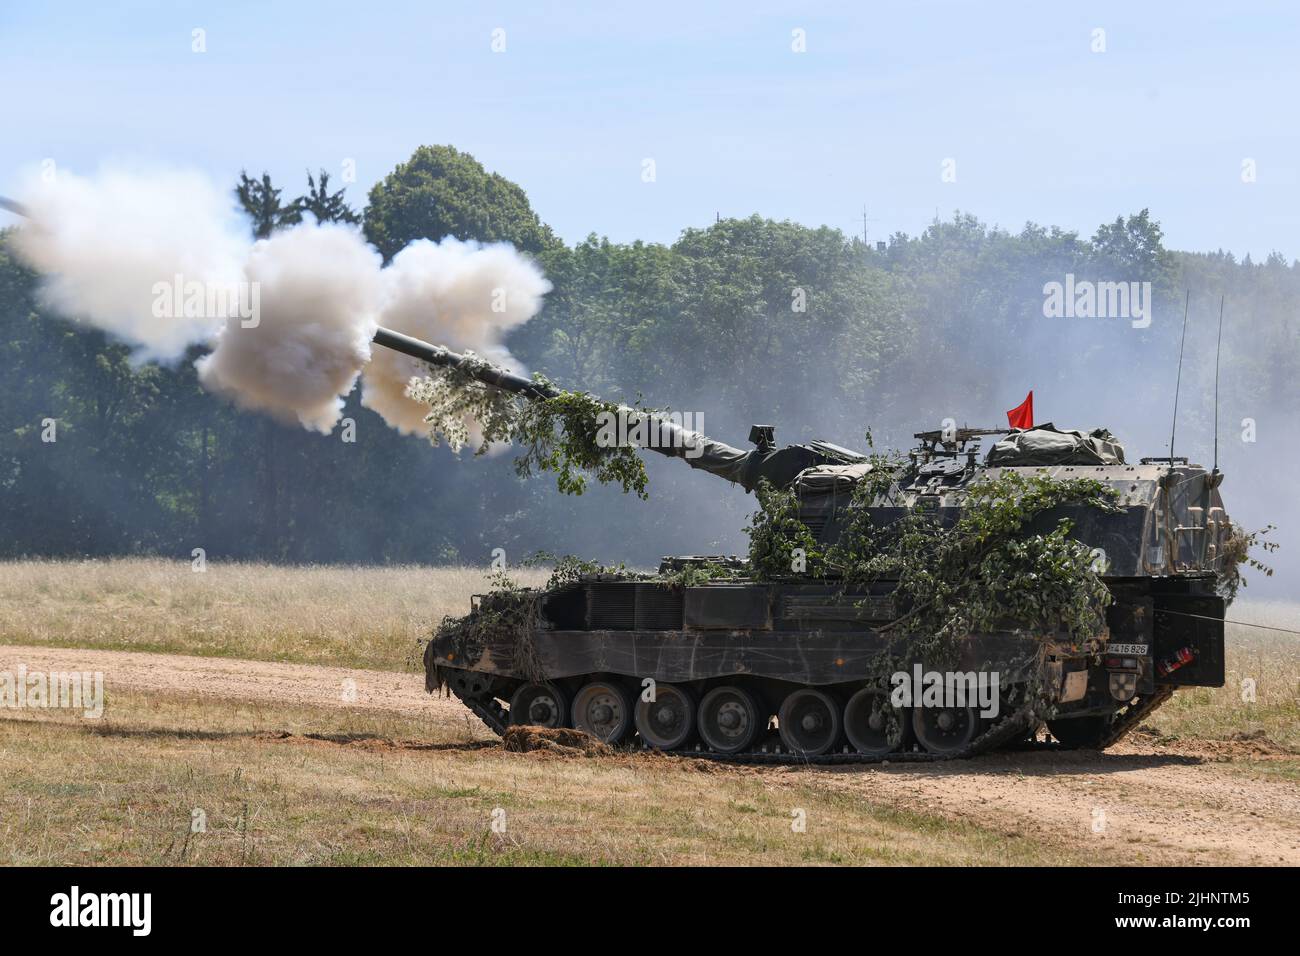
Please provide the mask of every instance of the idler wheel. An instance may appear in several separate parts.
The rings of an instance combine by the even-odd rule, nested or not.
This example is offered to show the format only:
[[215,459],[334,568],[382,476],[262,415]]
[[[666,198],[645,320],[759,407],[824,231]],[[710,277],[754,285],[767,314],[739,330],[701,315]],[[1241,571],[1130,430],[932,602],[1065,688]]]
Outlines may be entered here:
[[572,705],[573,726],[607,743],[618,743],[628,734],[632,726],[632,705],[627,691],[616,683],[604,681],[592,681],[581,688],[574,697]]
[[711,750],[726,754],[740,753],[750,747],[767,724],[766,718],[753,695],[738,686],[724,685],[713,689],[706,694],[699,705],[697,721],[700,735]]
[[511,698],[509,716],[511,725],[528,725],[555,728],[567,726],[568,706],[567,697],[558,686],[529,683],[520,687]]
[[839,743],[842,729],[841,705],[825,691],[812,688],[801,688],[787,695],[778,712],[779,733],[784,746],[793,753],[804,756],[817,756],[829,752]]
[[844,725],[847,738],[857,752],[874,756],[882,756],[898,750],[902,743],[906,717],[905,711],[892,705],[887,692],[876,688],[862,688],[851,697],[844,710]]
[[665,751],[680,749],[688,744],[694,735],[696,726],[696,704],[693,696],[687,688],[666,684],[657,684],[655,690],[655,701],[647,701],[639,696],[634,711],[635,726],[643,741],[652,748]]
[[927,752],[938,754],[952,753],[963,749],[979,735],[981,722],[976,708],[970,706],[964,707],[942,708],[917,706],[913,710],[912,724],[917,740]]
[[445,673],[448,686],[457,696],[463,699],[486,699],[494,684],[494,679],[492,675],[479,672],[447,669]]

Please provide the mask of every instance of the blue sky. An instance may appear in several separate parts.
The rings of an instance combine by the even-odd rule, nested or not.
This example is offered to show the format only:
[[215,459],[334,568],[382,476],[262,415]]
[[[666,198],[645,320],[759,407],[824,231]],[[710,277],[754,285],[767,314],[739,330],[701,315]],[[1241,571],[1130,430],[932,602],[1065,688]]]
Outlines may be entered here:
[[[6,91],[0,152],[0,189],[12,188],[21,170],[45,159],[84,173],[106,160],[137,159],[202,168],[221,181],[264,168],[295,192],[308,166],[339,172],[348,158],[357,163],[352,202],[421,143],[451,143],[524,186],[539,214],[570,242],[594,232],[619,240],[673,241],[682,228],[751,212],[860,233],[866,204],[872,240],[900,230],[916,234],[934,217],[959,209],[1016,230],[1028,219],[1091,233],[1100,222],[1149,206],[1174,248],[1300,257],[1300,138],[1295,97],[1300,84],[1300,10],[1280,4],[1090,3],[614,4],[336,3],[57,3],[8,0],[0,8],[0,83]],[[807,53],[791,51],[794,29],[806,30]],[[206,31],[206,53],[190,51],[195,28]],[[956,182],[941,182],[941,163],[955,159]],[[1241,182],[1245,159],[1255,160],[1257,182]],[[656,161],[656,182],[641,181],[645,158]],[[1105,53],[1091,52],[1096,28],[1105,30]],[[496,28],[505,30],[505,53],[490,49]]]

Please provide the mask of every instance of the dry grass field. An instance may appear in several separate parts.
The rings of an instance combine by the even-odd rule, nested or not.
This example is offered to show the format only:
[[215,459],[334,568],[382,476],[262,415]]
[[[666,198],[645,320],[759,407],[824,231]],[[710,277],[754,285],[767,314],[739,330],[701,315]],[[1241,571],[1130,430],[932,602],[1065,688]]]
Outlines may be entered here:
[[[762,864],[841,863],[1026,864],[1072,861],[1029,839],[812,785],[797,775],[719,768],[706,762],[647,756],[589,759],[506,753],[495,740],[473,743],[462,719],[441,721],[334,709],[256,704],[127,692],[114,695],[110,714],[98,723],[47,715],[0,720],[0,756],[11,769],[0,788],[0,862],[11,864],[483,864]],[[806,812],[806,831],[791,829],[795,808]],[[205,814],[206,832],[192,833],[195,809]],[[504,811],[504,833],[492,830],[493,811]]]
[[[1154,715],[1150,725],[1163,734],[1194,739],[1233,739],[1260,734],[1300,755],[1300,635],[1229,623],[1226,633],[1226,682],[1222,688],[1193,688],[1180,691]],[[1300,632],[1300,604],[1285,602],[1239,602],[1228,608],[1228,619]],[[1254,700],[1245,699],[1243,683],[1250,680],[1254,685]]]
[[[472,594],[488,589],[488,573],[481,567],[286,567],[260,564],[208,562],[205,572],[194,573],[189,562],[158,559],[116,559],[112,560],[0,562],[0,643],[148,651],[386,669],[408,669],[418,663],[417,644],[444,615],[466,613]],[[519,582],[541,584],[547,572],[524,568],[513,575]]]
[[[956,864],[1105,863],[1118,848],[1131,863],[1300,863],[1300,645],[1293,635],[1230,626],[1227,687],[1180,692],[1137,735],[1105,754],[1007,753],[951,764],[829,768],[751,768],[635,753],[587,757],[508,753],[458,702],[425,696],[413,649],[435,619],[462,611],[487,574],[472,568],[290,568],[214,564],[198,575],[184,561],[0,562],[0,667],[102,669],[108,691],[104,716],[94,720],[61,710],[0,711],[0,757],[10,769],[0,781],[0,862],[156,864],[522,863],[527,864],[754,863]],[[1296,628],[1297,605],[1258,603],[1231,608],[1231,619]],[[1255,701],[1241,698],[1244,678],[1255,680]],[[1106,811],[1107,831],[1094,828],[1098,808]],[[339,699],[345,678],[360,694]],[[802,811],[806,829],[792,829],[795,811]],[[544,571],[519,576],[539,584]]]

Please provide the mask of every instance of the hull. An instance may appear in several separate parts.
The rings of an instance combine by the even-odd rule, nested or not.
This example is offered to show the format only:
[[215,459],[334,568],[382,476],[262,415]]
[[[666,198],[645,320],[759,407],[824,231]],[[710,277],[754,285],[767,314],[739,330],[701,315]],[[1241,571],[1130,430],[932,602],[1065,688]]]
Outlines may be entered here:
[[[430,692],[446,686],[499,734],[515,723],[578,727],[616,743],[736,760],[815,760],[834,762],[898,759],[948,759],[1027,742],[1044,721],[1066,746],[1106,747],[1117,741],[1180,686],[1223,685],[1223,601],[1213,595],[1214,576],[1109,579],[1113,599],[1105,632],[1081,642],[1011,628],[962,638],[937,651],[930,642],[896,637],[890,584],[848,595],[827,584],[711,582],[696,587],[595,577],[548,592],[526,592],[520,600],[535,602],[534,627],[492,627],[492,597],[484,598],[461,627],[443,628],[425,650],[426,682]],[[679,711],[694,708],[695,730],[664,737],[653,722],[667,706],[655,701],[662,689]],[[755,726],[749,740],[731,739],[717,723],[738,715]],[[929,674],[935,674],[955,692],[924,696]]]

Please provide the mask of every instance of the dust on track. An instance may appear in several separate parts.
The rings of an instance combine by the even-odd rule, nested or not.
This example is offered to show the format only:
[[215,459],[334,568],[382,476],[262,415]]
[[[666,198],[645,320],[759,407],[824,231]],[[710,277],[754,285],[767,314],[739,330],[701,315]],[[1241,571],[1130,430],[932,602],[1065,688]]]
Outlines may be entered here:
[[[721,764],[709,767],[710,773],[762,775],[772,788],[811,787],[878,804],[966,821],[1011,836],[1026,836],[1076,852],[1095,850],[1098,863],[1300,865],[1300,786],[1282,776],[1272,778],[1241,770],[1242,765],[1296,758],[1255,737],[1231,741],[1164,741],[1140,732],[1105,752],[1001,752],[966,761],[839,767],[744,767]],[[457,701],[426,694],[422,675],[297,664],[146,653],[0,645],[0,670],[57,671],[101,671],[109,694],[115,688],[282,704],[386,711],[465,728],[465,709]],[[261,734],[270,742],[292,745],[389,747],[433,758],[481,750],[507,759],[567,759],[551,753],[504,754],[500,747],[466,733],[464,744],[434,745],[417,741],[361,741],[317,735]],[[590,758],[635,763],[651,760],[680,762],[685,770],[710,761],[621,753]]]

